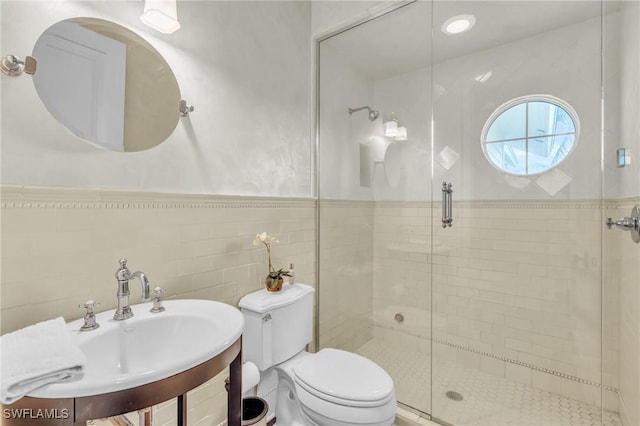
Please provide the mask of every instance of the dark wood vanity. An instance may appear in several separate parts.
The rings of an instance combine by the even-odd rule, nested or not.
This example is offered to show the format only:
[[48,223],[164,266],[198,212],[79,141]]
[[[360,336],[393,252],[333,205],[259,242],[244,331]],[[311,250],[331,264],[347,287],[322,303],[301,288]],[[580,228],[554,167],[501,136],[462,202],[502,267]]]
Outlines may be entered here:
[[194,367],[164,379],[133,388],[103,394],[72,398],[40,398],[24,397],[12,404],[2,406],[2,426],[74,426],[85,425],[88,420],[111,417],[147,408],[173,398],[177,398],[177,426],[187,426],[187,392],[199,386],[219,374],[228,366],[230,379],[227,405],[228,409],[227,420],[229,426],[241,426],[242,382],[241,336],[224,351],[216,356]]

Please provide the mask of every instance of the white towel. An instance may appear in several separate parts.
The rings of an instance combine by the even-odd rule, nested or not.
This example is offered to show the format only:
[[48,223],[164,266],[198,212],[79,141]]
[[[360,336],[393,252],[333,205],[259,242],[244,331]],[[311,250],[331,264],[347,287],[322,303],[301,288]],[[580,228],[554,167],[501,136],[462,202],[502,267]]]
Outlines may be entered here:
[[1,343],[0,348],[1,368],[0,373],[0,401],[5,404],[11,404],[34,390],[50,383],[75,380],[82,377],[86,358],[76,343],[63,318],[59,317],[55,319],[35,324],[19,330],[0,336]]

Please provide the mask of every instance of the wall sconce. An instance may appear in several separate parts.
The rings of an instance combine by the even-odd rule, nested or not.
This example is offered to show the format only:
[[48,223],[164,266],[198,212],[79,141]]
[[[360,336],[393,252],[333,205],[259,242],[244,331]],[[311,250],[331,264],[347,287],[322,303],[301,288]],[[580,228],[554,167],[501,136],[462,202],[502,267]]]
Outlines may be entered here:
[[398,134],[398,120],[395,112],[391,112],[391,118],[387,121],[384,122],[384,133],[385,137],[390,137],[395,138]]
[[384,122],[384,136],[387,137],[392,138],[398,141],[404,141],[408,140],[407,128],[399,123],[399,121],[395,112],[392,112],[389,120]]
[[177,0],[144,0],[144,6],[143,13],[140,17],[141,21],[148,26],[164,34],[170,34],[181,28],[181,26],[177,19]]

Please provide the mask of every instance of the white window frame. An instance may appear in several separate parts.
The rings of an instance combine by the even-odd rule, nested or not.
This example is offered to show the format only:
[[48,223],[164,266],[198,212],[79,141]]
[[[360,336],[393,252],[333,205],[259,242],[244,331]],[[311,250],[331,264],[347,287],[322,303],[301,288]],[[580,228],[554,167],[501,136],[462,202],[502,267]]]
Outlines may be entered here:
[[[515,98],[499,106],[489,117],[485,123],[481,136],[481,144],[483,153],[488,162],[495,168],[503,173],[515,176],[536,176],[550,171],[559,166],[575,149],[579,141],[580,129],[580,124],[578,116],[575,110],[566,102],[554,96],[543,94],[536,94]],[[570,150],[558,163],[551,167],[542,171],[535,173],[529,173],[528,143],[530,139],[567,135],[574,134],[574,141]],[[566,112],[574,122],[575,132],[566,133],[535,135],[529,135],[529,114],[528,107],[530,102],[543,102],[552,104],[566,111]],[[510,142],[512,141],[524,141],[526,158],[524,174],[514,173],[509,172],[503,169],[494,163],[489,156],[486,148],[487,144]],[[489,130],[495,121],[506,111],[520,104],[526,104],[525,131],[525,136],[517,138],[498,140],[487,142],[486,139]]]

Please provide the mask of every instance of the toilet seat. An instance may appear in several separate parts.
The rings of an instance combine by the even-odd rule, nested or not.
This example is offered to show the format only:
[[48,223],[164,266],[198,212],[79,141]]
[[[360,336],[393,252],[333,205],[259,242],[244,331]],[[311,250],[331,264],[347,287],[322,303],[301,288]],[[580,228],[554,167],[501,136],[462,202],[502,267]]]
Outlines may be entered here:
[[390,376],[382,368],[372,361],[354,353],[332,348],[327,348],[305,358],[293,368],[295,382],[311,393],[326,400],[333,400],[337,403],[344,402],[344,405],[365,407],[381,405],[387,402],[393,395],[393,382]]
[[315,354],[310,354],[292,367],[297,396],[304,407],[326,418],[338,419],[342,422],[357,424],[383,424],[395,416],[396,404],[392,379],[383,369],[372,361],[356,354],[336,349],[324,349]]

